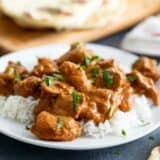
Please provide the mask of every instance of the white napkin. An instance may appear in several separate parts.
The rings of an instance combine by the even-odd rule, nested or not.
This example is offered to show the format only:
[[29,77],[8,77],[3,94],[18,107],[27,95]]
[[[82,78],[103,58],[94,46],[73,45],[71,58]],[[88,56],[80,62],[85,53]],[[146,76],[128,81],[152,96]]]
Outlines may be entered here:
[[152,56],[160,56],[160,16],[155,16],[149,18],[135,27],[131,32],[127,34],[121,44],[121,47],[124,49],[131,51],[136,52],[140,54],[144,54]]

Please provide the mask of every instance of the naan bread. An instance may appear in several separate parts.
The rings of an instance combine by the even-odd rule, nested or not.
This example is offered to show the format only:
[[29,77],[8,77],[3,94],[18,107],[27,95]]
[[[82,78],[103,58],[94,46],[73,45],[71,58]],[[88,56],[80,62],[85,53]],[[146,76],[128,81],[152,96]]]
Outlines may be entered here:
[[103,0],[0,0],[1,11],[8,16],[14,19],[15,22],[22,26],[42,28],[53,28],[60,29],[64,28],[68,29],[77,28],[81,28],[87,20],[96,10],[100,8],[103,2]]
[[147,159],[150,160],[160,160],[160,146],[154,148],[153,149],[149,158]]
[[122,13],[123,14],[126,9],[129,0],[11,0],[0,0],[0,8],[1,12],[14,19],[14,21],[20,25],[25,27],[38,28],[44,28],[67,29],[80,29],[93,28],[102,27],[112,21],[118,20]]
[[128,5],[128,0],[104,0],[103,3],[103,4],[100,9],[99,9],[94,13],[93,14],[88,20],[83,27],[90,28],[102,27],[106,25],[112,21],[114,21],[119,20],[120,16],[125,12]]

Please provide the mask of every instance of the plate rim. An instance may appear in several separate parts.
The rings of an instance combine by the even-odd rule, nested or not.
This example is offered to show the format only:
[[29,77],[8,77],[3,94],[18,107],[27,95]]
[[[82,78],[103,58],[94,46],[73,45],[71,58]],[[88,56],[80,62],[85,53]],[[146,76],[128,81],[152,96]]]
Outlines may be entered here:
[[[61,145],[56,146],[56,143],[54,146],[53,144],[51,145],[46,144],[40,141],[39,142],[35,141],[39,139],[34,139],[34,140],[30,138],[21,136],[18,135],[18,136],[14,133],[10,133],[9,131],[5,131],[0,128],[0,133],[18,141],[25,143],[30,144],[41,147],[56,149],[67,150],[92,150],[96,149],[109,148],[122,145],[125,144],[130,143],[144,137],[150,133],[154,131],[160,127],[160,122],[157,122],[154,126],[146,131],[141,136],[141,134],[135,137],[130,138],[128,141],[120,142],[119,143],[108,146],[105,145],[107,144],[102,144],[95,146],[84,146],[79,147],[69,146],[63,146],[63,144]],[[59,46],[68,47],[69,45],[70,44],[60,43],[56,43],[58,44],[48,45],[44,45],[36,47],[25,49],[14,52],[12,52],[8,54],[1,57],[0,56],[0,61],[3,61],[4,58],[15,56],[18,54],[24,54],[24,52],[29,52],[29,51],[33,52],[34,50],[38,50],[41,48],[49,48],[54,47],[52,48]],[[91,43],[87,43],[87,46],[102,48],[107,50],[111,50],[119,52],[127,55],[134,58],[137,58],[138,56],[132,54],[121,49],[116,48],[106,45],[97,44]]]

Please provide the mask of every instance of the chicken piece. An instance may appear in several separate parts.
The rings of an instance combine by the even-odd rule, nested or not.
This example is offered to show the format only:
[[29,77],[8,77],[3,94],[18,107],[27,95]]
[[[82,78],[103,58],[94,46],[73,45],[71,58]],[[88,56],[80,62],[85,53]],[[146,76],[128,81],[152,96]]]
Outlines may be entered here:
[[0,95],[7,96],[14,94],[14,84],[17,83],[28,76],[29,75],[27,70],[26,70],[24,66],[22,66],[19,62],[15,63],[11,61],[9,61],[7,66],[4,72],[0,74]]
[[76,121],[72,118],[71,117],[57,116],[49,113],[45,111],[43,111],[38,115],[34,124],[31,129],[32,133],[38,137],[39,138],[44,140],[55,141],[70,141],[79,137],[80,137],[81,134],[81,130],[80,123]]
[[32,75],[39,76],[37,77],[42,77],[44,75],[49,75],[53,74],[53,73],[58,71],[58,67],[56,63],[56,62],[53,61],[49,59],[45,58],[39,58],[38,60],[38,64],[33,68]]
[[72,117],[76,117],[76,113],[73,108],[72,97],[72,95],[70,94],[66,94],[60,93],[62,94],[59,94],[55,102],[54,106],[52,106],[52,110],[51,112],[57,115],[68,116]]
[[94,101],[95,103],[96,101],[97,107],[99,112],[103,118],[104,121],[107,117],[108,119],[112,118],[112,117],[119,107],[119,106],[121,103],[122,98],[120,94],[117,92],[113,92],[112,90],[100,89],[94,89],[92,90],[88,93],[90,97],[90,99]]
[[77,92],[74,91],[72,94],[60,94],[57,99],[54,105],[53,109],[53,113],[56,114],[60,115],[74,117],[72,118],[79,119],[88,119],[96,121],[94,122],[98,122],[102,121],[102,118],[99,113],[97,109],[97,107],[96,103],[93,102],[88,99],[84,94]]
[[14,81],[13,77],[3,73],[1,73],[0,76],[0,95],[3,96],[8,96],[13,94],[14,92],[13,85],[14,87]]
[[86,91],[90,90],[91,86],[91,82],[88,80],[84,70],[77,65],[71,62],[67,61],[63,63],[60,67],[61,68],[59,68],[64,77],[66,81],[72,85],[78,90],[82,92],[88,92]]
[[97,63],[97,65],[98,65],[103,69],[111,68],[115,68],[122,71],[119,66],[117,62],[117,61],[114,60],[114,59],[111,59],[107,60],[102,60]]
[[10,61],[9,60],[8,65],[5,70],[4,73],[8,75],[13,78],[17,77],[15,76],[20,76],[22,80],[23,79],[25,78],[28,77],[29,74],[25,67],[19,62],[15,63],[15,62]]
[[58,81],[54,81],[52,85],[50,86],[48,86],[44,81],[41,86],[42,91],[44,94],[45,95],[47,93],[49,93],[53,95],[58,95],[62,93],[72,93],[72,92],[74,89],[75,88],[65,82]]
[[133,64],[132,68],[135,70],[137,70],[143,74],[143,75],[152,79],[155,81],[159,79],[160,77],[160,70],[158,70],[157,65],[157,64],[156,60],[151,59],[146,57],[142,57],[140,58]]
[[18,95],[26,97],[31,96],[35,97],[36,98],[40,97],[40,84],[42,80],[40,78],[33,76],[31,76],[19,82],[14,85],[14,93]]
[[110,89],[116,91],[120,88],[122,88],[127,82],[125,74],[120,70],[117,68],[109,68],[107,69],[106,69],[100,74],[96,77],[96,79],[95,83],[96,87],[101,88],[105,88]]
[[39,104],[35,107],[34,114],[36,115],[40,113],[42,111],[47,111],[51,113],[53,113],[53,108],[56,100],[59,95],[63,93],[66,94],[71,94],[73,92],[74,88],[66,83],[65,82],[55,81],[53,85],[49,86],[45,83],[46,82],[41,83],[41,94]]
[[[96,104],[88,100],[88,103],[85,96],[85,95],[78,92],[75,92],[73,87],[68,85],[64,82],[56,82],[54,85],[50,86],[48,86],[44,83],[42,83],[41,88],[41,95],[40,100],[38,106],[35,107],[34,114],[36,115],[42,111],[44,111],[44,110],[54,114],[58,114],[58,115],[74,117],[76,119],[78,119],[84,117],[87,119],[91,119],[96,121],[100,121],[100,117],[99,113],[96,113]],[[74,106],[74,103],[77,103],[76,106]],[[77,101],[78,96],[78,102],[74,102]],[[72,94],[75,93],[76,93],[76,95]]]
[[132,108],[132,102],[130,96],[133,95],[134,91],[132,87],[131,88],[130,84],[126,84],[126,86],[125,87],[120,89],[119,93],[121,94],[122,98],[121,103],[119,107],[120,110],[124,112],[129,112]]
[[100,67],[98,65],[94,64],[91,63],[91,64],[86,67],[85,69],[86,75],[88,79],[93,80],[93,84],[94,83],[96,78],[102,71]]
[[36,118],[37,116],[37,115],[43,111],[46,111],[50,113],[53,113],[53,109],[56,99],[56,97],[49,94],[46,94],[44,97],[44,95],[40,97],[39,103],[38,104],[34,109],[34,114]]
[[111,92],[110,90],[102,89],[92,89],[88,94],[88,95],[92,101],[93,99],[94,103],[95,101],[96,103],[99,108],[99,112],[104,113],[104,114],[107,113],[108,109],[107,103],[109,96],[109,95]]
[[129,82],[130,80],[131,85],[134,89],[136,93],[141,94],[143,94],[152,99],[155,104],[155,105],[159,105],[160,104],[160,100],[159,97],[158,92],[155,87],[154,82],[151,78],[146,77],[139,72],[135,70],[135,71],[132,72],[127,75]]
[[95,55],[93,51],[85,48],[82,44],[78,43],[74,43],[76,44],[72,44],[70,50],[68,52],[58,59],[57,60],[58,65],[60,65],[66,61],[75,62],[73,63],[80,64],[84,64],[85,60],[86,55],[87,56],[92,57]]
[[102,70],[103,68],[103,72],[97,76],[95,84],[96,84],[96,87],[98,87],[102,88],[107,87],[109,89],[111,89],[115,91],[118,90],[118,89],[123,87],[126,83],[127,82],[125,74],[119,66],[117,62],[115,60],[111,59],[112,60],[102,60],[97,63]]

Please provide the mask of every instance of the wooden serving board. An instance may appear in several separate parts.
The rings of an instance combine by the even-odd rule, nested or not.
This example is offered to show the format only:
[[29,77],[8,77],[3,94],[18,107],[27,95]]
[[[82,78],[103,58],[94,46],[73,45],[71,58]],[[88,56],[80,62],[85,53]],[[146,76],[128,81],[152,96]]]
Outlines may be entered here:
[[[52,30],[35,30],[23,29],[19,27],[10,19],[4,16],[0,16],[0,48],[7,52],[13,51],[25,48],[30,47],[46,44],[61,43],[71,43],[77,41],[84,41],[84,42],[96,40],[105,36],[109,35],[127,28],[137,23],[147,17],[156,13],[160,10],[160,0],[128,0],[129,4],[126,11],[125,12],[119,20],[112,22],[105,27],[98,29],[82,30],[70,31],[56,32]],[[152,5],[150,2],[148,5],[147,1],[152,1]]]

